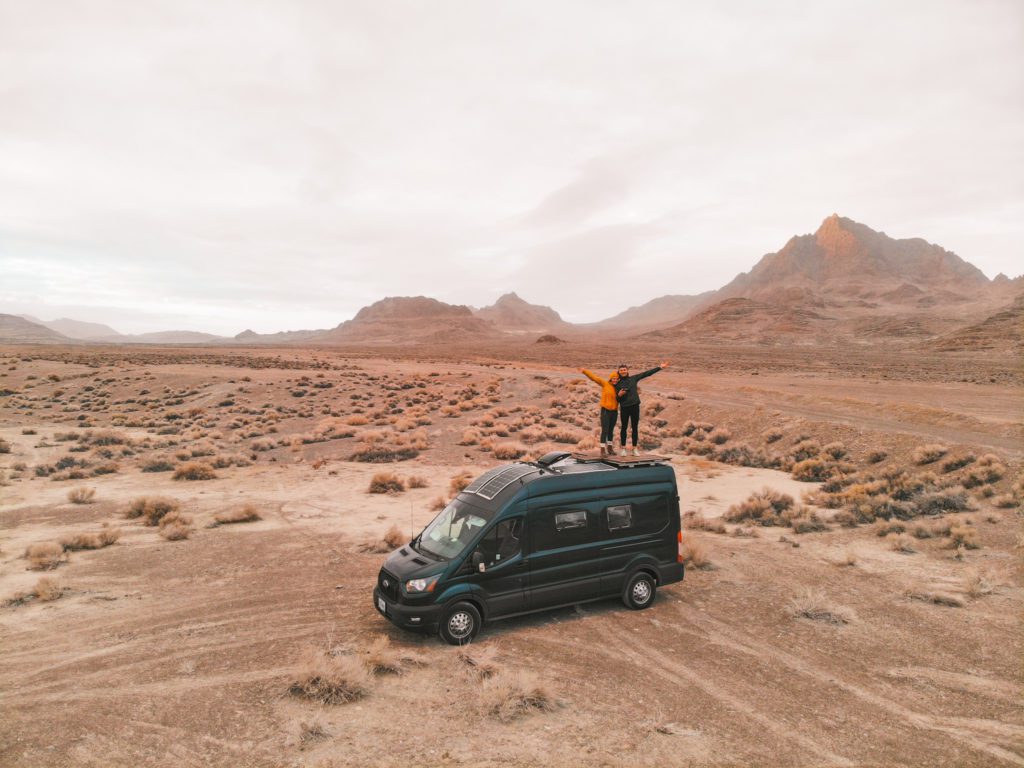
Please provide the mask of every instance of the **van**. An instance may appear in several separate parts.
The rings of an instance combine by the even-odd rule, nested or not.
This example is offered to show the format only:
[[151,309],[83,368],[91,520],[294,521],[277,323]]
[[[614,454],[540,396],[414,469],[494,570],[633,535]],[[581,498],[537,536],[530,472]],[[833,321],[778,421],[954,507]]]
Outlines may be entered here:
[[674,470],[658,457],[602,457],[556,452],[530,463],[522,462],[491,469],[468,485],[412,541],[387,556],[372,595],[376,610],[399,627],[437,632],[448,643],[459,645],[471,642],[486,621],[619,596],[628,608],[639,610],[652,605],[657,588],[681,581],[684,575],[678,492]]

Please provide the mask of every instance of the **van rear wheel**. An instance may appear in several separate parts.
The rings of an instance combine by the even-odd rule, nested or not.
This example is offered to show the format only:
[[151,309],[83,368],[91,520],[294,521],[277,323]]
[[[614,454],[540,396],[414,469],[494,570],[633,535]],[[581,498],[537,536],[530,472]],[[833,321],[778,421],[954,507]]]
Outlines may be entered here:
[[477,634],[482,624],[482,618],[479,611],[473,604],[466,602],[457,602],[443,612],[440,623],[439,634],[447,643],[454,645],[462,645],[470,643]]
[[627,582],[622,598],[626,606],[635,610],[645,609],[653,603],[656,591],[656,582],[649,574],[641,572],[635,575]]

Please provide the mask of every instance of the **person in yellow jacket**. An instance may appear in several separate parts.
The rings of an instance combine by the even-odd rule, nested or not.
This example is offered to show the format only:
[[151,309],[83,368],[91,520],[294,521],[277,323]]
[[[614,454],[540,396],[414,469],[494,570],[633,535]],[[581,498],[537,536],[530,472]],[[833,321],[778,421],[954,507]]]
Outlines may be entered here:
[[616,390],[620,375],[616,372],[612,372],[607,380],[600,377],[585,369],[579,371],[602,388],[600,403],[600,426],[601,430],[600,445],[601,456],[614,455],[613,439],[614,435],[614,430],[618,415],[618,399]]

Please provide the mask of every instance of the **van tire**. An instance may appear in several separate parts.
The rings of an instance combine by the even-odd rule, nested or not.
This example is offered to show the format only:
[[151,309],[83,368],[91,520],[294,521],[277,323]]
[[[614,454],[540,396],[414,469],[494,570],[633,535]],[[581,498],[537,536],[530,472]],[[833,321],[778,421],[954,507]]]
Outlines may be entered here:
[[482,617],[479,611],[471,602],[457,602],[445,609],[442,614],[440,622],[439,631],[441,638],[451,645],[462,645],[471,643],[479,631],[482,624]]
[[629,579],[623,592],[622,598],[625,605],[634,610],[640,610],[648,608],[654,601],[656,590],[656,583],[654,578],[645,572],[638,572]]

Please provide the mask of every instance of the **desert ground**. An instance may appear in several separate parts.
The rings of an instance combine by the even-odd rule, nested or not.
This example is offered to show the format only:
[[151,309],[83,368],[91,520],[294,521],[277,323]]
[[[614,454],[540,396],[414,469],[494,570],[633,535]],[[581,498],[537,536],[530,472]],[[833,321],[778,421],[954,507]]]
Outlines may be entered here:
[[[526,345],[482,354],[446,347],[414,350],[0,347],[0,766],[776,765],[1024,766],[1021,516],[1024,418],[1020,360],[960,354],[940,358],[848,350],[675,350],[670,368],[643,382],[642,447],[670,458],[679,480],[688,566],[684,582],[661,589],[651,609],[634,613],[614,599],[491,624],[465,649],[394,628],[374,611],[370,594],[385,553],[423,527],[468,478],[501,463],[596,445],[597,390],[576,368],[608,372],[621,354],[610,347],[575,345],[546,349]],[[633,348],[634,368],[655,364],[664,350]]]

